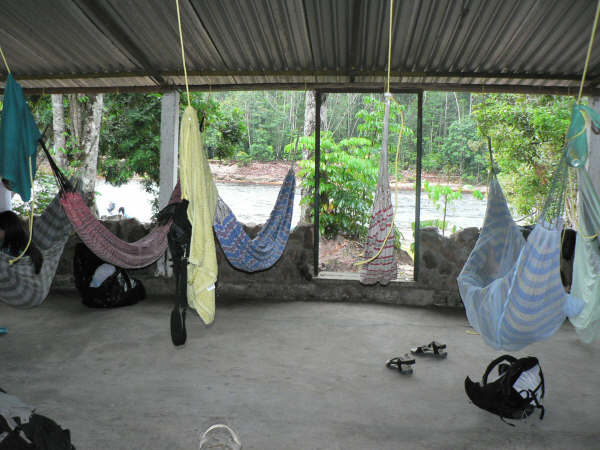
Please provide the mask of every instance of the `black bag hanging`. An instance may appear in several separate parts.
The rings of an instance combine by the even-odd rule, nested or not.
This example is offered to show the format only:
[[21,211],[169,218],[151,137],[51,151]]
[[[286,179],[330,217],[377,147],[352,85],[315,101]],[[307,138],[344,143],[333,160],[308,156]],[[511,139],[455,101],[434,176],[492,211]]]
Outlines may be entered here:
[[[537,409],[541,409],[540,420],[544,415],[544,408],[541,403],[545,393],[545,388],[543,374],[537,358],[531,356],[518,359],[510,355],[504,355],[490,362],[483,376],[482,383],[473,382],[468,376],[465,380],[465,391],[470,400],[477,406],[492,413],[499,415],[502,420],[506,418],[513,419],[521,419],[529,416]],[[494,382],[488,382],[488,376],[497,365],[499,377]]]

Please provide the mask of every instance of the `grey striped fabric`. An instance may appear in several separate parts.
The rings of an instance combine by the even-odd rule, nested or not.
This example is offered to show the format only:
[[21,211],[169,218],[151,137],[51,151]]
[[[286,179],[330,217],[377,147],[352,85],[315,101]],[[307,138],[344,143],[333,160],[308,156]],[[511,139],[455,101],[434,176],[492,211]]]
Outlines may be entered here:
[[55,275],[57,267],[65,245],[73,229],[60,204],[60,194],[58,194],[40,217],[34,219],[33,242],[37,245],[43,256],[43,264],[39,274],[35,274],[33,265],[30,256],[25,256],[12,265],[8,263],[13,257],[0,251],[0,301],[19,308],[30,308],[40,305],[46,298]]

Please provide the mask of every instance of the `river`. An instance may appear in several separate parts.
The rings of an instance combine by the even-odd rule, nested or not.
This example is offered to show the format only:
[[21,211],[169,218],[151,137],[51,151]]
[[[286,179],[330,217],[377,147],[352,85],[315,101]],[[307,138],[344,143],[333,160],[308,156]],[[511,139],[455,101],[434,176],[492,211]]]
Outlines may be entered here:
[[[268,218],[278,195],[280,186],[272,185],[237,183],[216,183],[220,196],[229,206],[241,222],[259,224],[264,223]],[[143,222],[150,222],[152,214],[152,194],[145,192],[140,182],[134,180],[120,187],[112,186],[99,179],[96,184],[98,210],[102,216],[107,214],[107,207],[110,201],[114,202],[116,206],[114,213],[122,206],[129,217],[134,217]],[[475,227],[481,227],[485,212],[486,202],[475,198],[470,194],[463,194],[463,198],[455,201],[447,210],[447,220],[451,226],[455,225],[460,228]],[[412,224],[414,220],[414,214],[415,198],[414,191],[398,191],[398,207],[396,212],[395,221],[398,227],[404,236],[404,240],[412,240]],[[421,196],[421,221],[443,218],[442,214],[428,198],[424,191]],[[300,193],[298,188],[296,192],[292,227],[298,223],[300,210],[299,205]],[[392,202],[395,202],[394,193],[392,193]]]

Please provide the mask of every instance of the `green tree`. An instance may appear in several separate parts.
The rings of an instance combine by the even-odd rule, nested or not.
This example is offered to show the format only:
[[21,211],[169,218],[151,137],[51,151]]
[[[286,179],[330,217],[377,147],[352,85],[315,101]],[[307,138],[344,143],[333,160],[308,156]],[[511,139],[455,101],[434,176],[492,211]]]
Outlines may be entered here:
[[446,169],[447,174],[458,175],[464,180],[472,182],[479,183],[484,177],[487,158],[487,151],[480,136],[478,135],[476,122],[469,117],[453,122],[449,127],[448,134],[442,141],[439,152],[437,154],[441,157],[439,163],[441,168]]
[[[368,225],[378,173],[378,159],[367,157],[375,151],[370,140],[363,138],[350,138],[337,143],[333,141],[331,132],[323,132],[321,136],[321,143],[320,214],[320,232],[328,238],[341,234],[356,239],[365,237],[368,230]],[[310,160],[300,161],[299,177],[303,177],[303,183],[314,191],[314,157]],[[300,138],[299,145],[314,150],[314,136]],[[302,200],[308,202],[312,200],[307,198]],[[294,144],[289,144],[288,151]]]
[[99,171],[109,183],[119,185],[127,182],[135,175],[143,177],[146,181],[147,188],[152,182],[158,183],[160,175],[160,138],[161,94],[111,94],[106,97],[104,120],[100,141]]
[[501,172],[499,176],[508,199],[519,215],[529,216],[534,221],[541,210],[548,191],[555,166],[559,161],[570,119],[570,112],[574,99],[569,97],[549,96],[531,96],[508,94],[479,95],[473,113],[481,135],[491,137],[495,162]]

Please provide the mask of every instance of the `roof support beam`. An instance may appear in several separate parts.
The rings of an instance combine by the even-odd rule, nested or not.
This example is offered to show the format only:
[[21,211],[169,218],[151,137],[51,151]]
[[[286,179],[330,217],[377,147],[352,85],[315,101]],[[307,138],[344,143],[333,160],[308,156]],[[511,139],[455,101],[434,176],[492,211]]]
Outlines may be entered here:
[[[496,85],[443,84],[439,83],[423,84],[414,83],[406,84],[396,84],[391,85],[392,92],[414,93],[419,90],[430,91],[468,92],[477,93],[511,93],[541,95],[554,95],[577,96],[579,87],[526,86]],[[293,83],[233,84],[189,84],[190,91],[248,91],[271,90],[295,90],[299,91],[316,90],[331,92],[361,92],[368,93],[383,92],[382,83],[374,83],[364,84],[347,82],[338,84],[328,83]],[[169,85],[168,87],[162,86],[139,86],[87,87],[23,88],[26,95],[77,93],[93,94],[97,93],[154,92],[162,92],[166,90],[185,90],[185,85]],[[600,96],[600,88],[584,88],[583,94],[587,96]],[[0,89],[1,94],[5,89]]]

